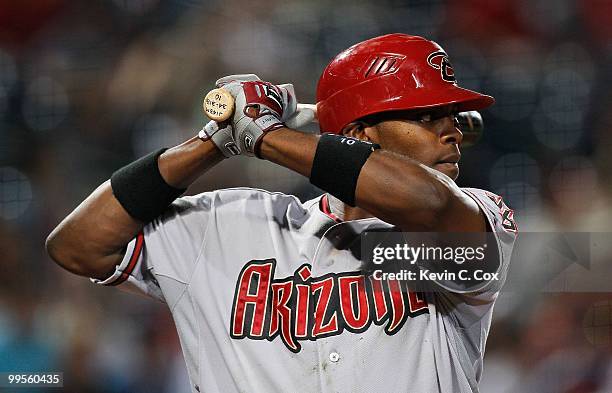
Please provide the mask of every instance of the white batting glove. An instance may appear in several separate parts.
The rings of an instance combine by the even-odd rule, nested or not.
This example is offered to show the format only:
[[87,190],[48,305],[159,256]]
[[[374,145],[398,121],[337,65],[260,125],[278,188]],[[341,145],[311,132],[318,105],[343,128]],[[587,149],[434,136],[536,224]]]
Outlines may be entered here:
[[221,126],[215,121],[209,121],[198,134],[199,138],[204,141],[211,140],[223,154],[227,158],[237,155],[240,155],[241,152],[233,137],[233,129],[231,124],[225,124]]
[[[229,124],[224,122],[220,124],[214,121],[209,122],[199,133],[199,137],[204,140],[210,139],[216,144],[226,157],[245,153],[252,156],[263,134],[274,129],[282,127],[284,122],[289,128],[300,128],[316,119],[316,110],[314,105],[302,105],[298,108],[293,84],[284,84],[275,86],[263,81],[255,74],[239,74],[224,77],[216,81],[216,87],[222,87],[235,98],[235,113],[241,113],[239,117],[235,116]],[[255,91],[256,98],[249,96],[251,102],[247,105],[247,96],[244,92],[244,82],[262,82],[255,83],[258,87],[250,86],[251,93]],[[258,94],[268,90],[269,94],[274,102],[266,102],[266,98]],[[240,130],[235,130],[233,126],[238,117],[242,118]],[[244,101],[238,102],[237,98],[241,94]],[[256,127],[248,124],[255,122]],[[280,101],[281,105],[274,105]],[[247,107],[247,113],[243,110]],[[267,125],[265,121],[271,121]]]
[[[233,136],[243,155],[254,156],[263,136],[268,132],[285,126],[284,121],[294,116],[297,108],[297,102],[292,84],[286,84],[278,86],[256,79],[255,75],[249,74],[249,80],[239,79],[235,76],[225,77],[217,81],[217,86],[221,87],[230,93],[235,98],[235,110],[231,122],[234,132]],[[243,79],[246,75],[240,75]]]
[[316,105],[312,104],[299,104],[298,102],[296,112],[290,117],[285,121],[286,126],[293,129],[300,129],[305,126],[314,122],[318,122]]

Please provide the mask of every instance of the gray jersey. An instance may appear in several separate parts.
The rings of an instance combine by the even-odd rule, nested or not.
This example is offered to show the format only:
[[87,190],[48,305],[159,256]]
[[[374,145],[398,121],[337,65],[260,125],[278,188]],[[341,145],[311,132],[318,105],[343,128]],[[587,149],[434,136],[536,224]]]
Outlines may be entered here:
[[[247,188],[238,188],[179,198],[164,215],[145,226],[141,234],[129,243],[124,259],[111,277],[98,283],[140,292],[166,303],[174,317],[194,392],[475,392],[482,372],[482,358],[499,285],[487,287],[476,295],[455,293],[450,291],[421,293],[396,290],[397,282],[382,283],[361,272],[361,263],[349,245],[364,230],[389,226],[376,218],[342,222],[329,212],[326,195],[304,203],[292,196]],[[479,189],[464,190],[479,204],[496,236],[500,255],[499,273],[505,276],[516,231],[511,212],[498,196]]]

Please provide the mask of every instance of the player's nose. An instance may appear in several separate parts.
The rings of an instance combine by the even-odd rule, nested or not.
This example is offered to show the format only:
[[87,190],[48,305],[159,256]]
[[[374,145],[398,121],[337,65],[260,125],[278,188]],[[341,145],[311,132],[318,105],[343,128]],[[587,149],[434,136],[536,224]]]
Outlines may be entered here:
[[442,144],[453,144],[460,145],[463,139],[463,135],[458,126],[458,123],[454,115],[449,115],[443,119],[441,132],[440,135],[440,139]]

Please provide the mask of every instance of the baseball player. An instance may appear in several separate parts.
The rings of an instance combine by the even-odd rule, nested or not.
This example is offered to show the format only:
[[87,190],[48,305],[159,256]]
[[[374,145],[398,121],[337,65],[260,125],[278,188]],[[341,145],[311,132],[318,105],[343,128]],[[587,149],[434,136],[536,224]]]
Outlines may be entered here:
[[[418,36],[391,34],[360,42],[337,55],[324,70],[317,87],[317,115],[322,135],[307,134],[287,127],[296,116],[296,99],[291,85],[276,86],[250,75],[229,76],[216,83],[235,98],[235,114],[225,123],[210,122],[197,136],[173,148],[159,150],[116,171],[56,227],[45,243],[50,256],[65,269],[101,284],[139,292],[166,303],[174,317],[194,392],[476,392],[482,374],[484,349],[495,300],[503,282],[516,233],[513,214],[500,197],[484,190],[456,186],[462,134],[454,121],[458,112],[483,109],[493,104],[493,98],[458,86],[446,52],[434,42]],[[493,270],[498,279],[482,280],[466,289],[447,277],[432,280],[442,290],[416,291],[400,280],[377,279],[363,270],[363,265],[352,246],[366,230],[392,228],[407,232],[451,232],[490,233],[495,239]],[[327,192],[303,204],[294,196],[248,188],[234,188],[180,197],[191,183],[223,159],[239,154],[258,157],[296,171]]]

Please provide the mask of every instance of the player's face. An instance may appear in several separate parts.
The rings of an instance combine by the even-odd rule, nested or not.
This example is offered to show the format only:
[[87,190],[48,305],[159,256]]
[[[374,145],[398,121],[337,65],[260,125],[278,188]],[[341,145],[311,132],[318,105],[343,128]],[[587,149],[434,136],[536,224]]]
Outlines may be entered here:
[[454,114],[454,108],[446,106],[433,110],[418,112],[400,112],[394,113],[393,117],[365,130],[366,134],[375,142],[380,144],[383,149],[406,155],[427,166],[435,169],[445,174],[454,180],[458,177],[459,171],[458,163],[460,158],[460,144],[462,140],[462,133],[456,126]]

